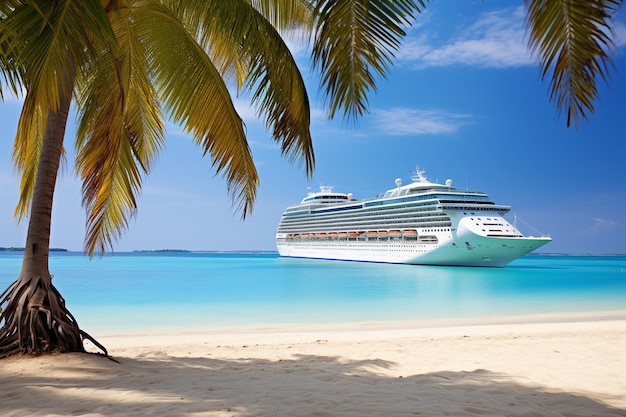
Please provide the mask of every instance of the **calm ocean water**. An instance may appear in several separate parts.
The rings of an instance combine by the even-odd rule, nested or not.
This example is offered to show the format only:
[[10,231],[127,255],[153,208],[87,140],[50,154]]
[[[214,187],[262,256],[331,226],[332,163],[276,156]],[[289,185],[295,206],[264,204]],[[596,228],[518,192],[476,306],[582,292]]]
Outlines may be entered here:
[[[55,276],[54,281],[82,328],[93,334],[121,331],[145,331],[269,324],[445,319],[549,313],[626,310],[626,256],[526,256],[503,268],[432,267],[280,258],[276,254],[150,253],[115,254],[91,259],[76,253],[56,253],[51,258],[51,271]],[[0,252],[0,286],[4,289],[17,277],[21,264],[21,253]]]

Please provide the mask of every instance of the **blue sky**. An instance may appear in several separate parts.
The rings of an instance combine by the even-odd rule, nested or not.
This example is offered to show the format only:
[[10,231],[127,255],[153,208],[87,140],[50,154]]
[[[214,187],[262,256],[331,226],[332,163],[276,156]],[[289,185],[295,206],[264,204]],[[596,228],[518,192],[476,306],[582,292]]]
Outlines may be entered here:
[[[565,128],[565,120],[548,100],[548,83],[541,80],[539,68],[528,52],[524,32],[522,1],[476,1],[431,3],[412,28],[387,79],[378,81],[378,90],[369,96],[370,112],[353,125],[340,120],[328,121],[315,74],[311,73],[309,56],[301,48],[293,47],[310,88],[313,135],[317,161],[314,178],[306,178],[302,167],[281,159],[280,152],[242,98],[236,104],[246,122],[249,139],[262,182],[253,214],[243,222],[228,198],[224,181],[211,170],[211,163],[177,126],[168,124],[167,143],[150,176],[145,179],[137,215],[115,247],[116,252],[144,249],[235,250],[274,250],[274,233],[284,207],[300,201],[309,189],[316,190],[320,184],[334,185],[336,191],[353,193],[357,199],[371,197],[394,186],[394,178],[401,177],[406,182],[417,163],[427,170],[429,178],[443,182],[450,177],[458,187],[486,191],[497,203],[511,205],[513,214],[554,239],[540,251],[564,253],[626,253],[626,13],[623,9],[616,18],[617,37],[609,86],[602,83],[595,113],[577,129]],[[12,215],[18,196],[18,181],[10,157],[21,101],[9,98],[1,105],[0,176],[0,246],[24,246],[27,222],[18,225]],[[72,150],[74,130],[71,120],[67,134],[68,161],[57,187],[54,205],[51,246],[82,251],[85,215],[81,206],[80,185],[75,179]],[[524,233],[539,233],[519,223]]]

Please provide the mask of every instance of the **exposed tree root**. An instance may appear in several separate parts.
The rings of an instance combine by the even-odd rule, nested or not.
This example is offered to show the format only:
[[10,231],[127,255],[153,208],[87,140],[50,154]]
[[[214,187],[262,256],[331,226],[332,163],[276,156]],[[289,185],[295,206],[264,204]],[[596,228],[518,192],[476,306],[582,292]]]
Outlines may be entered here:
[[16,281],[0,295],[0,325],[0,358],[21,354],[39,355],[46,353],[86,352],[83,344],[85,340],[89,340],[108,357],[107,350],[91,336],[80,329],[77,322],[65,305],[65,301],[56,288],[52,285],[51,276],[46,278],[36,277],[20,278]]

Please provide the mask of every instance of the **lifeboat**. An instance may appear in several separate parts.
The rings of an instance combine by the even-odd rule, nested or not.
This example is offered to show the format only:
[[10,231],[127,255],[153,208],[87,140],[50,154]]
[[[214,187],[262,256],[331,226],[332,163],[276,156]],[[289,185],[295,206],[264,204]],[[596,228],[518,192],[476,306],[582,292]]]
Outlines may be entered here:
[[389,237],[394,238],[399,238],[403,235],[402,234],[400,230],[393,230],[389,231]]
[[340,232],[339,231],[338,236],[340,239],[344,239],[348,237],[348,233],[346,232]]
[[376,231],[368,231],[367,233],[367,237],[370,238],[377,238],[378,236],[378,232]]
[[338,233],[336,232],[330,232],[329,234],[328,232],[328,237],[333,238],[331,239],[336,239],[338,237]]
[[404,230],[402,234],[404,238],[416,238],[418,235],[417,231],[413,229],[406,229],[408,230]]

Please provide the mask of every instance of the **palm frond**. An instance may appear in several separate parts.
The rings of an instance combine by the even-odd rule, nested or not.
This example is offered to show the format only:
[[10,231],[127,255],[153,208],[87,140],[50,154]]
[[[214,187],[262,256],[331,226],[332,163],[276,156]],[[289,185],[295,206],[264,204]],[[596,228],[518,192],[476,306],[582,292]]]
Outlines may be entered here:
[[541,61],[542,77],[550,76],[550,100],[556,101],[557,109],[567,113],[567,126],[577,126],[579,119],[587,119],[589,113],[594,112],[594,101],[598,98],[597,79],[599,77],[606,81],[608,74],[608,67],[612,62],[608,53],[613,44],[610,21],[613,13],[621,6],[623,0],[591,0],[583,1],[561,0],[526,0],[527,13],[526,20],[530,48]]
[[0,80],[0,99],[4,101],[4,91],[3,89],[5,85],[11,88],[15,96],[21,96],[22,90],[22,75],[21,68],[16,64],[15,49],[10,47],[11,41],[11,35],[7,32],[6,15],[0,10],[0,71],[2,75],[3,82]]
[[141,189],[143,172],[147,174],[164,141],[162,117],[155,92],[151,83],[147,52],[136,32],[132,8],[122,7],[111,14],[112,25],[119,47],[119,54],[112,54],[109,49],[102,50],[97,60],[90,62],[83,72],[84,78],[80,80],[79,127],[77,134],[77,170],[83,182],[83,204],[87,212],[85,250],[90,255],[112,248],[114,242],[128,226],[128,221],[135,214],[137,207],[137,197]]
[[275,28],[280,31],[297,29],[303,27],[311,29],[314,8],[310,1],[298,0],[252,0],[248,2]]
[[[280,145],[284,156],[290,161],[305,161],[307,175],[313,173],[314,155],[309,129],[310,123],[310,108],[306,89],[299,70],[287,46],[272,22],[287,28],[307,25],[312,16],[309,4],[292,0],[266,1],[235,0],[228,2],[185,2],[176,9],[177,15],[191,31],[204,49],[208,51],[212,61],[226,80],[235,78],[239,90],[243,89],[253,91],[252,100],[260,117],[265,119],[267,128],[272,131],[273,137]],[[285,17],[296,9],[294,21],[298,23],[291,26],[276,21]]]
[[[199,39],[203,47],[209,50],[213,61],[231,63],[242,70],[237,83],[242,88],[252,91],[252,102],[261,117],[265,119],[267,128],[271,131],[273,137],[280,145],[284,156],[291,162],[298,160],[304,161],[307,174],[312,174],[314,166],[314,155],[310,131],[310,107],[304,80],[288,47],[277,30],[265,16],[245,0],[232,0],[225,7],[223,3],[218,2],[205,9],[205,13],[213,18],[195,33],[204,34]],[[263,10],[271,15],[279,12]],[[276,8],[284,2],[277,2]],[[289,4],[288,11],[293,7]]]
[[85,60],[89,50],[89,39],[96,33],[104,42],[114,47],[114,43],[110,43],[113,38],[101,5],[90,2],[84,5],[82,1],[39,2],[32,1],[7,1],[2,4],[2,19],[0,23],[0,42],[2,49],[3,73],[17,96],[25,89],[26,96],[19,122],[13,150],[13,159],[20,177],[20,198],[14,214],[20,220],[28,214],[34,186],[48,111],[55,111],[60,103],[60,92],[73,90],[73,77],[67,77],[63,74],[75,73],[75,67]]
[[243,52],[250,64],[250,72],[245,85],[253,91],[252,102],[257,108],[260,116],[265,118],[267,128],[271,130],[273,138],[280,143],[283,155],[290,161],[304,159],[307,174],[312,175],[315,161],[312,140],[310,133],[310,105],[304,81],[295,61],[283,39],[270,23],[259,14],[252,13],[255,24],[250,26],[250,30],[243,39]]
[[[36,96],[53,110],[59,106],[59,91],[67,91],[65,78],[59,75],[72,72],[74,65],[79,65],[86,60],[86,55],[92,50],[91,45],[94,40],[100,40],[114,48],[115,40],[100,2],[86,2],[79,0],[65,0],[50,2],[32,1],[14,2],[9,14],[2,20],[0,28],[0,44],[6,46],[3,53],[13,59],[13,66],[20,71],[19,78],[14,78],[16,85],[19,81],[28,90],[38,90]],[[72,59],[67,60],[68,52]]]
[[4,94],[3,90],[4,84],[10,87],[16,96],[21,96],[23,89],[23,83],[22,79],[23,75],[22,69],[18,63],[18,53],[21,48],[19,46],[19,40],[15,40],[15,29],[18,25],[14,24],[13,12],[18,8],[22,6],[22,2],[18,0],[5,0],[0,3],[0,70],[5,83],[0,83],[0,99],[4,100]]
[[27,93],[18,124],[18,128],[15,137],[12,157],[16,168],[20,176],[19,199],[14,214],[18,222],[28,215],[33,194],[39,161],[45,130],[47,109],[42,107],[36,98],[34,92]]
[[242,120],[237,113],[226,85],[220,74],[206,53],[173,12],[163,6],[160,2],[147,0],[143,3],[147,6],[136,9],[137,23],[139,35],[145,42],[150,58],[151,74],[160,97],[171,118],[189,132],[205,154],[210,153],[214,168],[226,178],[229,193],[233,201],[244,217],[251,212],[259,182],[257,173],[247,141]]
[[[238,90],[242,87],[249,71],[240,55],[241,43],[229,34],[230,30],[237,32],[243,27],[247,27],[250,22],[246,20],[237,18],[239,0],[234,3],[228,2],[197,0],[191,0],[183,2],[176,0],[162,0],[162,3],[167,6],[188,32],[202,47],[209,56],[212,63],[221,75],[225,82],[234,82]],[[226,33],[216,33],[216,28],[225,29]],[[249,3],[245,7],[250,8]]]
[[411,0],[319,0],[316,8],[317,18],[313,49],[313,64],[321,72],[321,83],[329,102],[329,117],[333,118],[337,110],[343,110],[344,116],[353,119],[363,114],[368,108],[367,92],[376,89],[376,76],[385,76],[392,61],[393,54],[398,48],[401,40],[405,35],[403,27],[413,19],[414,13],[419,12],[424,5],[424,1],[415,2]]

